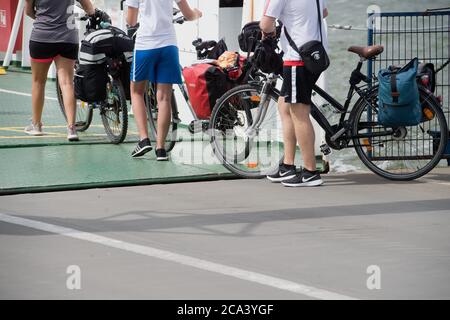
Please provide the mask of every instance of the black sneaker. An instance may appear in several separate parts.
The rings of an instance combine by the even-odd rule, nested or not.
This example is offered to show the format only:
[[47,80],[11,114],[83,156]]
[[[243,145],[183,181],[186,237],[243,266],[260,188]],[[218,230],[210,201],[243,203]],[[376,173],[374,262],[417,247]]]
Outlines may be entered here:
[[275,174],[271,175],[267,175],[267,179],[271,181],[272,182],[280,182],[294,178],[296,174],[296,169],[295,165],[291,165],[281,164],[279,167],[279,169]]
[[304,169],[294,177],[292,179],[286,180],[282,182],[283,185],[289,187],[306,187],[319,186],[323,184],[323,181],[318,171],[316,171],[312,172],[305,169]]
[[165,149],[156,149],[156,153],[157,161],[167,161],[169,158]]
[[141,140],[133,151],[131,155],[133,157],[138,157],[142,156],[148,152],[152,150],[152,147],[149,139],[147,138],[142,140]]

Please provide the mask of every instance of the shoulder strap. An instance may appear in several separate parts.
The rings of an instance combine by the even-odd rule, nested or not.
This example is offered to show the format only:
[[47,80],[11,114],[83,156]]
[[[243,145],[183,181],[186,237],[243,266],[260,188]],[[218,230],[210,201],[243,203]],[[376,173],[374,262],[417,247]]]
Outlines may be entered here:
[[319,0],[316,0],[318,16],[318,20],[320,35],[320,40],[321,44],[323,42],[322,27],[322,16],[321,11],[320,4]]
[[[316,0],[317,9],[318,15],[318,19],[320,36],[320,40],[321,44],[323,42],[322,27],[322,15],[320,9],[320,4],[319,0]],[[296,52],[300,54],[300,50],[299,49],[289,34],[286,27],[284,25],[284,29],[285,35],[288,41],[291,46]]]

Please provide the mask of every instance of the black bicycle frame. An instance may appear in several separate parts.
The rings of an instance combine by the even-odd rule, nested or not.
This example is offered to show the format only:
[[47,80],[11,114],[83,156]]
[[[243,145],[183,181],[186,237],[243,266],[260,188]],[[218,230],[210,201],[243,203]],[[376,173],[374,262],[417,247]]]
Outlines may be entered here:
[[313,91],[315,92],[332,106],[336,110],[341,114],[338,126],[332,126],[319,109],[313,102],[311,105],[311,115],[331,138],[341,132],[344,133],[347,129],[345,126],[346,115],[350,106],[351,101],[355,92],[361,97],[367,96],[357,85],[363,81],[367,83],[369,82],[369,78],[360,72],[363,64],[363,60],[361,60],[353,71],[349,82],[350,86],[344,106],[340,103],[321,88],[315,84],[313,87]]

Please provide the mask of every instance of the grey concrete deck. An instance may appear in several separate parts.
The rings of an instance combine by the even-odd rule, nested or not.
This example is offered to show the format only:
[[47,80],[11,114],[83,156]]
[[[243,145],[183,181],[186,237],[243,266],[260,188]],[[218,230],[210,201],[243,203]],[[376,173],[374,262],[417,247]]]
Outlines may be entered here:
[[[297,293],[271,285],[263,275],[358,299],[413,299],[450,298],[450,169],[438,169],[423,179],[407,183],[392,183],[371,174],[337,174],[325,176],[326,186],[310,189],[290,189],[263,181],[238,180],[134,187],[6,196],[0,197],[0,253],[0,298],[83,299],[87,298],[162,299],[312,299],[313,295]],[[161,250],[217,264],[217,269],[207,271],[203,268],[168,260],[164,257],[141,254],[96,241],[75,239],[71,233],[61,234],[19,224],[3,222],[5,215],[24,218],[58,227],[65,227],[121,241],[117,243]],[[81,267],[81,290],[68,290],[66,269],[70,264]],[[378,265],[381,270],[381,290],[369,290],[366,285],[369,265]],[[261,275],[262,283],[220,273],[228,266]]]

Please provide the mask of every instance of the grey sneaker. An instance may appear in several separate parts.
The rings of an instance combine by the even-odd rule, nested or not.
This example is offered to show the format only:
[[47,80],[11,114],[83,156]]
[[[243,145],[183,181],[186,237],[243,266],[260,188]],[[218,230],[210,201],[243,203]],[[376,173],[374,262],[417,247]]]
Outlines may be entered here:
[[70,125],[72,126],[68,126],[67,131],[68,132],[67,137],[68,141],[79,141],[79,137],[78,137],[76,129],[74,125]]
[[29,135],[36,136],[42,136],[43,134],[42,127],[42,123],[35,124],[31,122],[26,128],[25,126],[24,132]]

